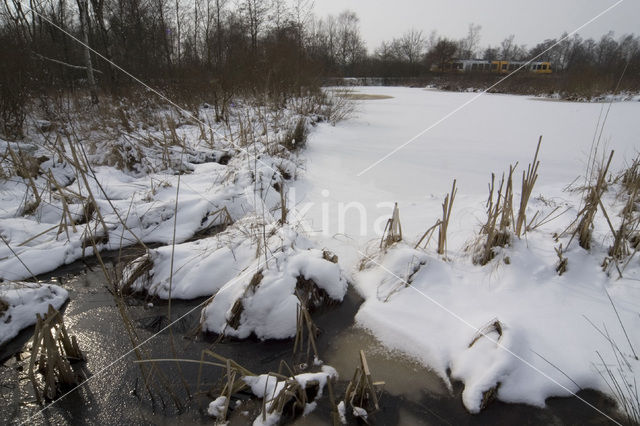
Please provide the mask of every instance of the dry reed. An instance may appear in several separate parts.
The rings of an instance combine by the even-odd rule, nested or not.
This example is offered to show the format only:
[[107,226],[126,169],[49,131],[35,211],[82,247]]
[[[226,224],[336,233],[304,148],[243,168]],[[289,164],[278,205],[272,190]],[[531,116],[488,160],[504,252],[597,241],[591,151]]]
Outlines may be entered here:
[[[71,367],[71,362],[84,361],[84,356],[79,348],[75,336],[69,336],[64,325],[61,314],[50,305],[44,319],[40,314],[36,314],[37,320],[33,338],[28,373],[36,398],[41,405],[43,401],[42,396],[48,400],[53,400],[58,396],[64,387],[75,386],[85,378]],[[42,384],[35,374],[35,370],[42,374]]]

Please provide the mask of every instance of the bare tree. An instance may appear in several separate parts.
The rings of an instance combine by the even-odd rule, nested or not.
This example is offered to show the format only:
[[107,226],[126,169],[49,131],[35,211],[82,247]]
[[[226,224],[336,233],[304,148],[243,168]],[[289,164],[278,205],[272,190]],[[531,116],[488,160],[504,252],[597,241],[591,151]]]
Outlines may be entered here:
[[470,58],[475,57],[479,45],[480,39],[480,32],[482,27],[473,23],[469,23],[468,32],[466,37],[460,41],[459,49],[459,53],[461,57]]
[[366,49],[359,30],[359,19],[355,13],[351,11],[344,11],[338,16],[337,23],[337,55],[339,63],[344,67],[350,67],[364,58],[366,54]]
[[291,13],[288,7],[286,0],[271,0],[271,10],[269,16],[272,26],[277,32],[281,31],[292,18]]
[[420,62],[424,54],[425,42],[422,31],[412,29],[403,34],[403,35],[399,41],[398,46],[400,50],[402,57],[412,66]]
[[546,61],[553,61],[554,55],[554,51],[553,47],[557,41],[554,39],[548,39],[543,42],[539,43],[530,50],[528,55],[529,59],[537,58],[537,60]]
[[258,45],[258,39],[266,18],[268,10],[266,2],[259,0],[242,0],[239,5],[239,9],[250,36],[252,50],[256,53]]
[[512,34],[506,38],[501,42],[500,49],[500,56],[502,60],[510,60],[513,58],[515,46],[514,40],[516,36]]
[[444,69],[446,64],[454,58],[457,52],[458,47],[457,43],[451,40],[444,38],[440,38],[436,44],[432,47],[428,53],[426,58],[428,63],[432,65],[436,65],[440,70]]
[[377,48],[374,53],[377,58],[384,62],[390,62],[398,60],[397,53],[397,48],[395,45],[394,41],[390,42],[382,41],[381,45]]
[[483,59],[491,61],[499,59],[500,55],[500,51],[499,48],[495,47],[488,46],[484,51],[483,54]]

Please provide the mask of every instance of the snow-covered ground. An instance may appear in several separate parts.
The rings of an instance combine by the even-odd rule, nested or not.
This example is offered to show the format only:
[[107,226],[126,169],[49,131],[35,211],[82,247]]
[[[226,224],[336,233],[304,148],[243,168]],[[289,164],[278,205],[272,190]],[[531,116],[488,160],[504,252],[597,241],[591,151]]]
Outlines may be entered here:
[[[179,176],[170,168],[147,174],[121,170],[110,166],[94,166],[87,179],[88,187],[66,160],[59,160],[58,156],[39,148],[34,155],[50,155],[49,159],[40,165],[42,174],[33,180],[43,200],[33,212],[24,214],[25,204],[34,199],[27,180],[14,177],[0,182],[0,231],[21,259],[17,258],[5,244],[0,248],[0,277],[9,280],[22,279],[50,271],[93,253],[92,233],[98,249],[115,249],[141,241],[167,244],[173,240],[174,214]],[[170,155],[180,168],[186,168],[191,172],[180,177],[177,226],[175,232],[175,241],[181,242],[191,238],[195,233],[224,223],[228,215],[234,221],[253,209],[254,201],[264,201],[271,209],[280,197],[270,186],[281,179],[278,170],[288,170],[293,174],[296,168],[285,158],[265,154],[266,146],[259,144],[240,150],[228,143],[233,156],[228,164],[216,163],[215,151],[208,148],[195,136],[197,126],[186,126],[177,132],[200,153],[211,154],[211,159],[199,165],[202,160],[190,158],[176,148]],[[86,207],[89,194],[93,195],[99,207],[105,227],[93,213],[89,225],[85,224],[84,211],[95,209]],[[54,185],[45,177],[50,170],[58,184],[64,188],[69,215],[64,214],[62,197],[49,187]],[[254,199],[254,188],[264,194]],[[73,230],[69,216],[76,222]],[[262,157],[260,162],[248,157]],[[64,230],[60,225],[64,223],[69,224]],[[140,160],[150,160],[144,154]],[[109,239],[101,240],[105,233]],[[255,185],[254,173],[259,183]]]
[[[616,172],[635,157],[640,146],[640,102],[590,103],[555,102],[518,96],[484,95],[376,165],[387,154],[471,99],[476,93],[449,93],[417,88],[358,88],[363,93],[391,96],[359,103],[356,117],[337,125],[321,124],[313,130],[302,158],[283,147],[282,112],[241,111],[250,121],[230,126],[229,137],[244,145],[209,139],[197,125],[187,122],[175,128],[173,139],[184,141],[184,149],[167,143],[164,129],[147,129],[101,141],[89,132],[79,143],[87,146],[87,159],[94,165],[84,178],[75,173],[69,157],[42,142],[12,144],[0,140],[0,148],[43,158],[33,181],[5,168],[0,191],[0,232],[5,243],[0,248],[0,279],[19,280],[52,270],[99,249],[114,249],[139,241],[170,245],[151,250],[127,269],[120,284],[125,288],[164,298],[191,298],[217,294],[202,311],[203,329],[238,337],[283,338],[294,336],[300,291],[313,302],[342,301],[349,280],[366,299],[355,319],[388,346],[403,351],[438,373],[447,383],[450,376],[465,382],[464,405],[471,411],[480,410],[485,393],[496,387],[500,400],[542,405],[548,396],[568,395],[586,386],[608,392],[602,358],[609,368],[621,367],[627,380],[640,379],[640,366],[632,351],[639,352],[640,272],[639,258],[634,258],[621,279],[603,273],[601,266],[613,237],[600,212],[595,221],[593,246],[588,253],[562,234],[580,210],[581,193],[565,189],[583,184],[594,138],[599,140],[596,159],[615,149],[611,170]],[[520,174],[532,160],[539,135],[543,135],[539,174],[526,215],[530,219],[563,213],[503,248],[487,266],[474,266],[470,250],[486,217],[487,186],[493,171],[499,176],[512,164],[519,163],[514,180],[515,200],[519,200]],[[414,243],[441,215],[443,197],[455,178],[458,190],[449,227],[447,257],[436,255],[433,246],[415,250]],[[379,248],[380,235],[395,202],[399,204],[404,240],[385,251]],[[614,183],[603,198],[616,228],[625,197]],[[62,289],[44,286],[53,294],[28,296],[31,301],[61,305],[67,297]],[[289,224],[275,225],[282,210],[278,187],[292,188],[289,194]],[[556,274],[556,248],[562,242],[569,267],[563,276]],[[135,166],[125,171],[112,166],[120,159]],[[102,220],[86,201],[93,194]],[[283,120],[295,123],[299,116],[285,111]],[[43,198],[34,205],[34,188]],[[246,137],[247,123],[256,128]],[[300,164],[306,168],[297,182]]]
[[[640,102],[617,102],[610,104],[551,102],[520,96],[484,95],[402,149],[359,176],[360,172],[477,94],[404,88],[362,87],[357,91],[394,97],[360,102],[357,116],[334,127],[324,125],[311,134],[306,153],[306,173],[296,186],[295,199],[299,211],[309,220],[317,244],[336,252],[350,279],[366,300],[356,317],[359,324],[372,330],[386,346],[406,352],[448,380],[447,371],[465,383],[464,404],[471,412],[480,409],[483,393],[500,383],[497,396],[505,401],[542,405],[548,396],[566,396],[585,387],[610,392],[600,373],[606,374],[598,354],[615,370],[618,366],[612,346],[600,332],[608,333],[624,355],[624,372],[629,380],[640,379],[640,364],[635,358],[606,292],[610,294],[636,354],[640,349],[640,308],[639,257],[634,258],[621,279],[603,273],[601,265],[613,237],[600,211],[596,217],[593,248],[588,253],[573,240],[566,254],[569,270],[560,277],[555,270],[558,259],[554,247],[569,245],[568,236],[555,241],[552,235],[563,232],[575,218],[580,206],[581,193],[564,190],[569,184],[582,185],[594,136],[608,111],[596,157],[616,151],[611,169],[616,173],[636,156],[640,147]],[[540,134],[542,138],[539,176],[529,204],[528,219],[541,210],[540,219],[557,207],[565,214],[516,240],[485,267],[474,265],[466,248],[476,238],[486,217],[486,203],[491,172],[499,177],[512,164],[519,163],[514,181],[515,199],[519,200],[521,173],[532,160]],[[447,260],[436,254],[433,245],[425,250],[412,248],[417,240],[442,214],[442,202],[455,177],[458,188],[449,229]],[[380,234],[397,201],[405,241],[382,253],[379,248]],[[614,184],[604,198],[615,227],[619,226],[622,201],[617,198],[618,188]],[[502,337],[495,331],[470,346],[478,329],[498,319],[502,325]]]

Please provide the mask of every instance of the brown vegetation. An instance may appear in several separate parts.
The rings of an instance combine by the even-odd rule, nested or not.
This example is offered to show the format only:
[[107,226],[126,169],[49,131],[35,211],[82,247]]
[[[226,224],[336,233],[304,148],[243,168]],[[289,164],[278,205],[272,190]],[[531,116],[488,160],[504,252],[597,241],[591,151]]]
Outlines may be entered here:
[[[83,375],[73,370],[70,363],[84,360],[84,356],[78,346],[75,336],[69,336],[64,325],[61,313],[57,311],[50,305],[47,313],[44,318],[37,314],[37,323],[33,338],[28,374],[33,386],[37,400],[42,403],[42,394],[47,399],[51,400],[59,395],[64,386],[75,386],[84,379]],[[42,374],[42,382],[35,376],[36,371]]]
[[400,222],[399,213],[399,208],[396,202],[392,213],[392,217],[388,219],[380,243],[380,247],[385,249],[398,242],[402,240],[402,227]]
[[344,401],[352,408],[359,408],[364,409],[368,412],[373,412],[380,409],[378,392],[378,388],[383,386],[385,382],[374,382],[369,367],[364,351],[360,350],[360,364],[356,369],[353,377],[349,383],[345,392]]
[[[527,224],[526,210],[536,181],[538,177],[537,173],[540,163],[538,156],[542,138],[540,136],[532,163],[528,165],[526,173],[523,171],[519,205],[516,217],[513,205],[513,178],[517,163],[509,167],[509,172],[507,176],[503,174],[497,189],[495,175],[492,173],[488,199],[486,204],[487,208],[487,219],[481,230],[481,236],[478,243],[472,248],[474,251],[473,262],[484,266],[496,256],[495,248],[509,245],[513,236],[520,238],[524,235],[537,215]],[[508,258],[504,258],[505,264],[509,262]]]
[[374,94],[349,93],[344,93],[346,94],[339,94],[337,95],[351,100],[378,100],[391,99],[394,97],[393,96]]
[[9,309],[9,305],[4,299],[0,298],[0,316],[1,318],[8,309]]

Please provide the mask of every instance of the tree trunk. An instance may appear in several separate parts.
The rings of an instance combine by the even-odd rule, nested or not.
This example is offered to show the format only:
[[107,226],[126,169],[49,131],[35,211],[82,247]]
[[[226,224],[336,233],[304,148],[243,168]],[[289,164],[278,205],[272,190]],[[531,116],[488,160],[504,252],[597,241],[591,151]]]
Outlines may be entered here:
[[89,36],[88,38],[89,27],[88,0],[77,0],[81,27],[82,37],[84,45],[83,49],[85,65],[87,73],[87,79],[91,96],[92,103],[97,105],[99,101],[98,99],[97,90],[91,58],[91,52],[89,48]]
[[[108,31],[105,25],[104,18],[104,0],[90,0],[94,15],[94,19],[98,26],[104,51],[105,56],[108,60],[112,60]],[[113,91],[116,86],[116,70],[110,65],[107,69],[108,77]]]
[[181,36],[182,38],[181,30],[181,26],[180,7],[179,0],[176,0],[175,4],[176,24],[176,29],[177,35],[176,33],[177,43],[177,64],[179,68],[181,64]]

